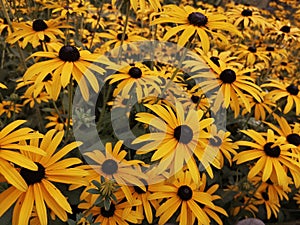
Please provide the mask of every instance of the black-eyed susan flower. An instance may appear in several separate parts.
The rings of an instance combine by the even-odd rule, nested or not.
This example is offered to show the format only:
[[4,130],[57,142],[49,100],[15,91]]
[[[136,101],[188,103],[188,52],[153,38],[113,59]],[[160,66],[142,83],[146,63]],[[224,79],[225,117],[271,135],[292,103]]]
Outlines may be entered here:
[[[123,33],[122,31],[118,32],[114,30],[108,29],[107,32],[98,34],[99,37],[102,38],[109,39],[104,43],[104,47],[108,46],[112,46],[112,48],[116,48],[121,46],[122,41]],[[128,47],[130,47],[136,50],[136,46],[134,45],[130,45],[131,42],[142,41],[148,40],[147,39],[137,34],[137,32],[133,31],[131,32],[126,32],[124,35],[123,44],[122,48],[126,51]]]
[[[130,5],[135,12],[137,12],[139,9],[141,13],[144,13],[147,7],[146,2],[148,2],[153,9],[157,12],[161,9],[161,5],[160,0],[130,0]],[[115,5],[117,0],[111,0],[111,4],[114,5]]]
[[173,178],[163,183],[157,185],[153,185],[151,189],[154,193],[150,195],[149,199],[165,199],[167,200],[162,202],[156,212],[156,216],[160,216],[159,217],[158,225],[166,224],[171,217],[178,209],[179,213],[177,220],[180,225],[190,225],[195,224],[196,219],[198,224],[210,224],[211,222],[210,216],[214,220],[219,224],[223,224],[221,220],[216,212],[227,215],[226,211],[220,207],[214,205],[213,201],[221,197],[213,194],[218,188],[218,185],[215,185],[206,190],[206,177],[207,176],[203,175],[201,181],[201,186],[195,183],[192,178],[191,172],[187,170],[186,172],[180,171],[177,178]]
[[25,181],[28,186],[27,191],[21,191],[12,186],[10,187],[0,194],[0,201],[1,203],[0,216],[15,203],[13,210],[12,224],[27,224],[32,212],[34,205],[41,225],[48,225],[47,207],[58,217],[63,221],[67,221],[67,212],[72,213],[71,207],[66,198],[56,186],[51,182],[55,182],[69,184],[88,184],[83,178],[88,173],[81,169],[74,168],[74,166],[81,163],[81,160],[77,158],[69,158],[61,159],[77,147],[81,143],[73,142],[65,146],[58,150],[57,149],[63,139],[64,133],[63,131],[57,133],[55,130],[52,130],[47,132],[41,141],[37,139],[32,139],[28,145],[24,140],[20,144],[21,146],[34,149],[39,148],[43,150],[47,153],[45,156],[38,155],[33,152],[30,152],[21,150],[22,154],[32,160],[38,169],[36,172],[27,168],[21,167],[19,174]]
[[37,52],[32,54],[31,57],[43,57],[48,58],[48,60],[36,63],[29,68],[28,68],[23,77],[24,81],[30,80],[37,75],[36,80],[37,83],[41,83],[48,75],[48,74],[52,72],[53,80],[58,81],[52,84],[59,90],[62,86],[64,88],[74,79],[78,84],[81,92],[84,99],[87,100],[89,99],[89,89],[86,83],[89,83],[92,88],[95,92],[98,92],[99,88],[97,77],[94,73],[102,74],[105,70],[98,65],[94,63],[98,61],[100,56],[97,54],[93,54],[86,50],[78,50],[75,46],[65,45],[65,46],[56,43],[52,45],[55,50],[54,52]]
[[112,224],[117,225],[121,225],[138,224],[139,222],[143,217],[143,215],[131,209],[135,206],[140,203],[137,201],[130,203],[126,201],[121,201],[124,199],[117,199],[117,202],[113,201],[110,204],[110,205],[109,209],[107,209],[103,206],[93,205],[95,204],[91,201],[83,203],[80,203],[79,207],[85,210],[93,215],[95,219],[94,222],[99,222],[103,225],[110,225]]
[[86,152],[85,155],[92,160],[89,166],[90,176],[89,174],[88,180],[99,180],[100,175],[108,179],[115,180],[121,188],[129,202],[133,202],[133,198],[130,191],[128,186],[138,186],[144,189],[144,185],[141,179],[147,179],[143,173],[139,173],[140,169],[139,170],[140,165],[145,164],[141,161],[137,160],[126,160],[125,158],[127,154],[126,151],[121,149],[122,147],[123,141],[118,141],[113,147],[112,143],[108,142],[105,147],[105,151],[101,150],[95,150],[91,152]]
[[291,25],[290,21],[282,21],[276,20],[275,25],[274,27],[273,25],[273,30],[270,30],[267,34],[267,35],[271,35],[275,40],[287,42],[291,42],[298,41],[300,37],[300,30],[299,28],[292,25]]
[[267,52],[262,49],[259,48],[254,45],[249,46],[241,44],[238,46],[238,50],[234,53],[238,58],[238,60],[245,60],[247,66],[254,66],[255,68],[255,63],[260,62],[258,61],[263,61],[266,67],[270,65],[269,64],[270,59],[267,54]]
[[236,117],[240,107],[239,103],[238,98],[240,98],[245,107],[248,112],[251,110],[250,104],[246,97],[245,92],[246,92],[255,98],[259,102],[261,102],[261,91],[260,87],[255,84],[253,78],[247,75],[248,72],[252,72],[254,69],[243,69],[227,65],[221,61],[218,61],[220,66],[218,66],[212,61],[208,61],[209,65],[215,73],[215,77],[209,72],[204,72],[200,70],[198,74],[196,70],[196,75],[192,76],[195,78],[204,78],[205,80],[198,83],[196,87],[201,89],[205,93],[212,93],[216,92],[215,102],[212,110],[218,110],[221,106],[227,108],[230,106],[234,111]]
[[113,96],[116,96],[122,92],[122,95],[128,95],[128,94],[132,95],[136,94],[138,101],[140,101],[144,98],[149,96],[149,90],[155,89],[159,93],[162,91],[159,85],[161,82],[160,78],[149,68],[145,65],[141,63],[134,63],[129,65],[125,64],[120,67],[120,65],[116,65],[112,64],[107,68],[118,70],[115,74],[111,75],[106,78],[109,82],[110,85],[119,82],[113,93]]
[[275,179],[271,182],[277,183],[286,189],[288,184],[289,178],[287,174],[286,170],[299,170],[300,166],[299,162],[295,158],[295,154],[288,151],[295,145],[286,144],[285,137],[279,137],[275,136],[273,130],[269,129],[268,130],[265,138],[261,133],[251,130],[243,130],[242,132],[246,135],[250,137],[253,141],[245,141],[241,140],[236,142],[239,146],[245,146],[251,148],[240,152],[235,156],[233,160],[239,164],[255,160],[254,165],[250,170],[248,174],[248,178],[251,179],[262,171],[262,181],[265,182],[269,179]]
[[50,21],[39,19],[37,19],[33,21],[22,22],[16,23],[18,22],[14,22],[13,25],[15,31],[10,35],[6,38],[8,43],[13,44],[17,42],[20,42],[20,47],[25,48],[29,42],[30,43],[31,43],[34,48],[35,48],[41,44],[41,42],[48,38],[53,42],[57,41],[57,36],[62,39],[64,39],[64,33],[59,29],[61,28],[67,27],[62,25],[60,21],[56,20],[48,20]]
[[151,158],[151,161],[160,161],[159,162],[156,168],[159,174],[169,169],[174,174],[182,169],[186,165],[191,171],[193,180],[197,183],[199,182],[199,171],[195,160],[193,156],[194,155],[201,161],[205,169],[214,158],[211,154],[203,155],[204,150],[206,147],[205,141],[212,136],[204,130],[213,123],[213,118],[204,118],[204,113],[200,110],[197,111],[191,108],[187,110],[184,109],[182,104],[176,101],[176,108],[166,105],[144,105],[154,113],[139,113],[135,116],[137,121],[144,123],[153,127],[155,132],[153,132],[140,136],[133,141],[133,144],[147,142],[137,150],[137,154],[145,154],[154,151],[154,153]]
[[270,80],[271,81],[260,86],[262,87],[266,87],[274,89],[272,90],[267,94],[271,96],[269,97],[275,102],[277,102],[281,99],[285,99],[286,103],[283,109],[283,113],[285,114],[291,111],[294,106],[295,108],[296,115],[300,115],[300,98],[299,85],[278,80]]
[[238,31],[235,26],[225,20],[228,18],[224,15],[212,12],[208,12],[201,9],[202,8],[196,9],[187,5],[188,6],[181,7],[174,5],[167,5],[163,7],[163,11],[160,13],[160,17],[152,21],[151,24],[152,25],[164,23],[175,23],[179,25],[174,27],[173,27],[167,31],[164,37],[164,40],[169,40],[173,36],[181,31],[183,31],[178,40],[177,45],[184,46],[188,42],[191,37],[197,36],[200,38],[202,49],[203,47],[204,52],[208,52],[210,47],[210,41],[208,33],[219,38],[224,41],[228,40],[224,35],[214,30],[221,30],[230,32],[236,35],[241,35]]
[[[64,113],[59,114],[56,112],[52,111],[51,114],[51,116],[47,116],[44,118],[50,121],[50,122],[46,124],[45,128],[49,128],[53,129],[53,128],[58,131],[60,131],[64,130],[67,126],[68,122],[68,118],[66,118],[66,115],[62,114]],[[70,121],[69,125],[72,126],[73,124],[72,119],[70,119]]]
[[45,154],[45,152],[36,147],[31,147],[25,146],[18,144],[19,141],[32,139],[36,138],[40,138],[42,135],[31,132],[34,131],[28,127],[20,128],[17,130],[14,130],[26,122],[25,120],[18,120],[9,124],[0,131],[0,172],[6,180],[16,188],[21,191],[25,191],[28,187],[26,183],[11,163],[22,167],[27,169],[36,170],[39,168],[35,165],[33,161],[28,158],[23,154],[20,154],[19,150],[26,151],[31,151],[37,154]]
[[11,118],[12,114],[17,114],[21,112],[21,109],[22,105],[20,104],[18,104],[12,101],[8,101],[4,100],[0,103],[0,116],[4,114],[8,117],[6,118]]
[[[254,114],[254,118],[257,120],[261,120],[260,119],[264,121],[265,120],[267,115],[274,113],[272,108],[275,108],[276,106],[276,105],[272,100],[271,96],[269,95],[265,92],[261,92],[262,100],[263,101],[259,102],[252,96],[247,95],[248,100],[250,104],[251,110]],[[245,109],[243,109],[241,113],[243,115],[250,113]]]
[[212,136],[209,140],[208,147],[209,145],[208,152],[210,148],[214,148],[217,153],[216,158],[220,163],[220,167],[222,168],[224,164],[224,158],[226,158],[229,164],[232,165],[232,154],[233,156],[237,154],[236,150],[238,149],[238,145],[232,141],[230,137],[231,133],[228,131],[221,130],[223,129],[218,130],[216,125],[212,125],[210,128],[209,132],[210,132]]
[[263,204],[265,206],[267,214],[267,219],[270,219],[273,214],[277,219],[280,208],[280,202],[270,198],[270,194],[264,190],[260,190],[262,191],[257,191],[254,196],[255,196],[256,201],[254,203],[255,205],[259,205]]
[[242,28],[243,29],[249,27],[253,27],[257,26],[262,28],[263,32],[267,27],[271,27],[271,24],[262,16],[260,11],[257,7],[241,5],[232,5],[228,11],[227,14],[230,19],[235,26],[241,26]]
[[29,96],[24,96],[26,95],[21,96],[21,99],[25,100],[23,101],[23,105],[27,105],[28,104],[30,108],[32,108],[36,105],[34,104],[41,104],[43,102],[49,102],[50,98],[50,97],[46,92],[42,92],[36,97],[31,96],[33,95]]

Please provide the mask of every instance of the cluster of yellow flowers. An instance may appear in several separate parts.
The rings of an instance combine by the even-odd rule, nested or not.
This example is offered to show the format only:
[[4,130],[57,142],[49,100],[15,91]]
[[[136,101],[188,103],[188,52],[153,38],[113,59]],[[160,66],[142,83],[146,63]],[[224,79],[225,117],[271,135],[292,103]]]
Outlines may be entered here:
[[[15,2],[0,0],[0,24],[1,44],[0,69],[4,74],[0,84],[0,220],[10,218],[13,225],[46,225],[51,221],[62,221],[69,224],[120,225],[177,222],[181,225],[205,224],[233,224],[242,218],[257,217],[267,222],[289,219],[282,209],[300,204],[300,75],[299,53],[300,45],[300,7],[295,0],[270,1],[266,9],[222,0],[218,6],[199,1],[185,0],[169,2],[162,0],[83,0],[49,1],[40,0]],[[90,131],[96,132],[97,141],[90,135]],[[292,202],[283,206],[285,200]]]

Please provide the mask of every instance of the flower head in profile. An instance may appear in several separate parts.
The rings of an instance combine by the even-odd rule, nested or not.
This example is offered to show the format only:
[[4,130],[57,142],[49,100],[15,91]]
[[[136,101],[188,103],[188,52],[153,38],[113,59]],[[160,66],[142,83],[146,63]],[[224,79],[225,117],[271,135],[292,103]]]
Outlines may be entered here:
[[55,185],[55,183],[76,184],[86,185],[88,183],[82,178],[87,175],[87,172],[75,166],[83,162],[78,158],[62,158],[77,147],[78,147],[79,143],[73,142],[65,146],[58,150],[64,135],[63,131],[57,133],[54,129],[45,134],[41,141],[37,139],[32,139],[28,145],[24,140],[20,142],[21,149],[34,149],[39,148],[45,151],[47,154],[43,156],[32,152],[21,150],[21,153],[32,161],[37,168],[36,171],[24,167],[20,167],[19,174],[24,180],[28,186],[28,189],[24,191],[19,190],[12,186],[7,189],[0,194],[0,205],[1,203],[0,216],[1,216],[15,203],[16,203],[13,207],[13,213],[12,224],[15,225],[27,225],[33,211],[34,207],[41,225],[47,225],[48,223],[47,208],[51,210],[55,215],[63,221],[68,221],[67,212],[72,213],[71,207],[66,198]]
[[237,30],[235,26],[225,20],[228,18],[224,15],[213,12],[209,12],[205,11],[200,8],[196,9],[190,6],[181,7],[174,5],[167,5],[163,7],[163,11],[159,13],[160,17],[152,21],[151,24],[152,25],[164,23],[175,23],[179,25],[174,27],[173,27],[168,30],[163,39],[168,40],[173,36],[181,31],[183,31],[178,40],[177,45],[184,46],[193,36],[199,37],[203,51],[208,52],[210,48],[210,43],[209,34],[210,34],[219,38],[223,41],[227,42],[227,38],[222,34],[214,30],[221,30],[231,32],[236,35],[240,35],[239,31]]
[[13,27],[15,31],[8,36],[7,38],[7,42],[11,44],[13,44],[17,42],[20,42],[21,47],[24,48],[26,47],[28,43],[31,43],[34,48],[35,48],[48,38],[51,42],[55,42],[57,40],[57,36],[62,39],[64,39],[64,34],[62,30],[59,29],[61,28],[65,28],[69,26],[66,26],[62,25],[60,21],[56,20],[49,20],[37,19],[33,21],[21,22],[13,22]]
[[37,75],[35,82],[39,84],[51,73],[53,82],[52,85],[56,90],[51,90],[57,95],[52,97],[56,100],[60,91],[61,87],[65,88],[73,79],[77,82],[80,90],[84,99],[87,100],[89,99],[89,90],[88,83],[96,93],[99,89],[97,77],[95,73],[99,74],[103,74],[105,70],[95,63],[99,60],[100,55],[91,53],[87,50],[79,50],[74,46],[68,45],[64,45],[53,43],[52,47],[56,50],[52,52],[37,52],[32,54],[31,57],[41,57],[48,58],[48,60],[36,63],[29,68],[28,68],[23,77],[24,81],[30,80]]
[[12,101],[8,101],[4,100],[0,103],[0,116],[4,114],[8,118],[12,118],[10,117],[14,114],[17,114],[21,112],[21,109],[22,105],[20,104],[18,104]]
[[179,225],[193,225],[197,220],[197,224],[211,224],[211,218],[219,224],[223,224],[217,213],[220,213],[227,216],[226,211],[213,203],[213,201],[221,198],[217,195],[213,195],[218,188],[218,185],[214,185],[207,189],[206,186],[206,177],[204,174],[201,178],[200,186],[194,182],[190,171],[186,170],[187,171],[180,171],[176,178],[172,178],[164,183],[153,185],[151,189],[154,193],[150,195],[149,199],[166,199],[166,201],[162,201],[156,212],[156,216],[159,216],[159,225],[166,224],[171,217],[179,209],[179,214],[177,218]]
[[203,157],[203,152],[206,147],[206,140],[212,136],[204,130],[213,123],[213,118],[204,118],[204,113],[200,110],[197,111],[191,108],[187,110],[184,110],[183,105],[176,101],[176,106],[173,108],[167,105],[144,105],[154,113],[141,112],[136,115],[136,120],[151,126],[154,131],[140,136],[133,141],[133,144],[142,144],[137,151],[137,154],[146,154],[150,152],[154,152],[151,158],[151,162],[158,162],[157,168],[157,173],[160,173],[169,170],[174,174],[182,169],[186,164],[192,173],[193,180],[197,183],[199,182],[199,172],[194,155],[202,162],[210,161]]

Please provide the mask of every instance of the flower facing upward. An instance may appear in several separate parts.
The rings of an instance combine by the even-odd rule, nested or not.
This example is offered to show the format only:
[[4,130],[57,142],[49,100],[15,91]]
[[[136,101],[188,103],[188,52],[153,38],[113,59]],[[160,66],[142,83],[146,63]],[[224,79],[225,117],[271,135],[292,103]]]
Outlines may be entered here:
[[[87,83],[88,82],[94,91],[98,93],[99,87],[97,77],[94,73],[103,74],[104,70],[99,66],[95,64],[99,59],[100,56],[97,54],[93,54],[86,50],[79,50],[74,46],[67,45],[63,46],[60,44],[53,43],[52,46],[55,50],[54,52],[37,52],[31,55],[31,57],[42,57],[49,58],[49,60],[38,62],[28,68],[23,77],[24,81],[30,80],[37,75],[35,82],[40,83],[47,77],[49,73],[53,72],[52,76],[53,81],[52,85],[58,90],[52,90],[52,92],[59,93],[62,86],[64,88],[74,79],[78,83],[80,90],[84,99],[87,100],[89,99],[89,89]],[[59,95],[53,97],[55,101]]]
[[219,66],[212,61],[208,62],[211,69],[215,72],[215,76],[212,76],[211,72],[201,72],[201,69],[198,74],[197,70],[195,75],[191,77],[195,78],[204,78],[205,80],[197,84],[196,87],[201,89],[205,93],[216,92],[215,105],[212,107],[214,111],[218,109],[222,106],[226,108],[230,106],[234,110],[236,118],[240,107],[239,103],[238,98],[240,98],[245,107],[248,112],[250,112],[251,108],[249,101],[246,97],[245,92],[249,93],[252,96],[259,102],[261,102],[261,88],[254,83],[255,80],[246,74],[253,71],[253,69],[243,69],[228,65],[226,65],[223,61],[219,61]]
[[123,141],[118,141],[113,148],[112,143],[108,142],[105,147],[105,152],[98,150],[93,150],[95,151],[85,153],[86,156],[92,160],[89,167],[90,174],[87,180],[99,180],[100,175],[108,179],[114,179],[121,188],[129,202],[134,202],[128,186],[139,186],[145,189],[141,179],[146,179],[145,175],[139,171],[140,164],[144,164],[142,161],[134,160],[126,160],[125,158],[127,154],[126,151],[121,149]]
[[203,48],[204,52],[208,52],[210,47],[210,42],[208,34],[215,36],[226,42],[227,38],[220,33],[218,33],[214,30],[222,30],[230,32],[237,35],[240,35],[239,31],[230,23],[226,21],[227,17],[224,15],[218,14],[211,12],[207,12],[201,9],[196,9],[190,6],[184,6],[183,8],[175,5],[166,5],[161,13],[159,18],[152,21],[151,25],[159,24],[164,23],[175,23],[179,24],[179,25],[169,29],[165,35],[163,40],[167,40],[169,39],[178,32],[182,31],[184,32],[180,35],[177,45],[184,46],[188,42],[191,37],[194,37],[194,35],[198,35],[200,39],[202,48]]
[[[206,147],[205,141],[212,136],[204,130],[214,122],[212,118],[203,119],[203,111],[199,110],[197,111],[191,108],[185,111],[181,103],[177,102],[175,109],[174,109],[167,105],[144,105],[157,115],[155,115],[148,113],[138,113],[136,120],[151,126],[155,129],[155,132],[150,133],[140,136],[133,141],[133,144],[147,142],[149,143],[144,144],[137,150],[137,154],[145,154],[154,151],[151,161],[159,161],[157,168],[157,174],[169,169],[170,169],[172,173],[175,173],[183,168],[185,163],[192,173],[192,177],[195,182],[199,182],[199,170],[193,157],[194,153],[198,159],[202,162],[210,161],[203,157],[203,152]],[[209,156],[210,159],[215,157]],[[208,164],[204,164],[205,168]]]
[[236,142],[239,146],[246,146],[252,148],[249,150],[244,150],[240,152],[235,156],[233,160],[239,164],[253,160],[257,160],[254,165],[250,170],[248,174],[248,178],[250,179],[261,172],[262,172],[262,181],[265,182],[270,178],[272,182],[277,183],[285,189],[287,188],[289,178],[287,174],[286,170],[294,170],[299,171],[300,165],[296,158],[294,158],[298,156],[288,150],[296,146],[290,144],[286,144],[285,137],[275,137],[273,130],[269,129],[268,130],[265,138],[261,133],[251,130],[247,130],[241,131],[245,134],[251,138],[256,142],[246,141],[241,140]]
[[161,90],[160,85],[161,81],[158,76],[145,65],[141,63],[133,63],[133,64],[121,66],[121,70],[119,65],[113,64],[107,68],[119,71],[114,74],[107,77],[110,85],[119,82],[113,93],[113,96],[117,96],[118,94],[122,92],[122,96],[124,96],[136,94],[138,101],[140,101],[144,98],[149,96],[149,90],[155,89],[159,94]]
[[21,150],[22,154],[32,160],[37,167],[37,171],[34,171],[27,168],[21,167],[19,174],[25,181],[28,186],[27,191],[21,191],[12,186],[10,187],[0,194],[0,201],[1,207],[0,212],[0,216],[14,204],[12,224],[15,225],[27,225],[30,218],[34,205],[41,225],[47,225],[47,208],[48,208],[63,221],[67,221],[67,212],[72,214],[72,210],[66,198],[52,182],[55,182],[69,184],[79,184],[86,185],[87,183],[82,177],[88,174],[84,170],[76,168],[69,168],[81,163],[81,160],[77,158],[69,158],[61,159],[80,144],[76,142],[73,142],[56,151],[63,138],[65,132],[57,132],[53,129],[45,134],[45,135],[40,143],[38,139],[31,139],[29,146],[24,140],[19,144],[25,148],[39,148],[43,150],[47,153],[45,156],[38,155],[34,153]]
[[64,33],[58,28],[65,28],[68,26],[63,26],[59,21],[55,20],[50,20],[48,21],[40,19],[38,19],[31,22],[20,22],[18,23],[14,22],[13,25],[15,32],[14,32],[7,37],[7,42],[11,44],[13,44],[18,41],[20,41],[22,49],[26,47],[28,43],[31,43],[34,48],[40,45],[42,40],[43,41],[44,41],[46,37],[50,39],[51,42],[56,41],[56,36],[58,36],[63,39],[64,39]]
[[210,224],[211,221],[209,217],[211,217],[219,224],[223,224],[221,220],[215,211],[224,214],[222,215],[227,215],[226,211],[220,207],[213,204],[213,201],[221,197],[212,194],[217,190],[218,186],[215,185],[205,191],[206,181],[206,177],[204,174],[202,177],[200,186],[193,181],[191,177],[191,172],[187,170],[186,172],[180,171],[177,178],[173,178],[165,183],[158,184],[151,187],[151,189],[154,193],[150,195],[149,200],[158,199],[162,199],[166,198],[166,201],[162,202],[156,212],[156,216],[160,217],[158,224],[161,225],[166,223],[177,210],[180,212],[177,221],[179,221],[179,225],[194,225],[197,218],[197,224],[203,225]]

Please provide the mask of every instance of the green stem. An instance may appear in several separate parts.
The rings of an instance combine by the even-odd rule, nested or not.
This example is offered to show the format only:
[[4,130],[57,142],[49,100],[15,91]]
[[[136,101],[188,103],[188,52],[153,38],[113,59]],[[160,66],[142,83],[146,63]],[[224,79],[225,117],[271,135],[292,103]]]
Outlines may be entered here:
[[70,79],[70,81],[68,85],[68,115],[66,131],[66,142],[68,141],[70,132],[70,124],[72,113],[72,109],[73,93],[73,88],[72,79]]
[[96,125],[97,131],[99,131],[105,114],[106,105],[110,95],[111,89],[112,91],[112,86],[110,85],[109,84],[106,95],[104,95],[104,99],[103,104],[99,118],[99,119]]
[[[5,18],[6,19],[9,26],[12,32],[14,32],[14,29],[10,18],[7,11],[4,3],[3,0],[0,0],[0,4]],[[26,65],[25,60],[22,49],[21,48],[17,42],[16,44],[17,48],[20,58],[21,63],[24,70],[24,71],[27,70],[27,66]]]
[[130,9],[130,5],[129,2],[126,2],[126,17],[124,27],[122,34],[121,42],[120,45],[118,55],[118,62],[121,63],[121,59],[123,47],[123,45],[125,37],[128,24],[129,16]]

